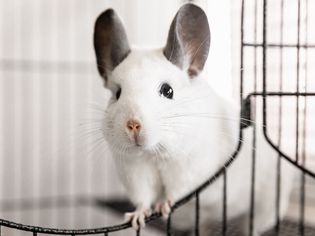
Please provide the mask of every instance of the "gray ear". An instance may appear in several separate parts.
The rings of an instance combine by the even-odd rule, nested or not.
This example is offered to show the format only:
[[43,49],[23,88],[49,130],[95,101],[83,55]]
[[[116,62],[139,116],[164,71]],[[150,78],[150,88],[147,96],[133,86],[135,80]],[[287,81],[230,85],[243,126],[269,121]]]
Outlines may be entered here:
[[207,59],[210,45],[210,31],[207,17],[203,10],[197,6],[192,4],[186,4],[181,7],[177,13],[171,25],[168,36],[167,43],[163,51],[166,58],[181,69],[186,69],[191,78],[199,74],[202,70]]
[[95,24],[94,35],[94,46],[96,55],[98,71],[105,80],[105,82],[107,78],[108,72],[112,70],[127,57],[130,52],[130,49],[127,37],[123,26],[119,18],[116,13],[112,9],[108,9],[100,15],[97,19]]

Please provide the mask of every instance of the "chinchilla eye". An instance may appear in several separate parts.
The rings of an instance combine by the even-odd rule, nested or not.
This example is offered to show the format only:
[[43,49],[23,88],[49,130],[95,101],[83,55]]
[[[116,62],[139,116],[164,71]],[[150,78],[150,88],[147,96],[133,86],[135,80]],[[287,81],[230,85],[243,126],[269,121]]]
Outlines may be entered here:
[[116,93],[116,99],[118,100],[121,94],[121,88],[119,88]]
[[168,83],[164,83],[161,85],[160,92],[159,90],[160,95],[166,98],[171,99],[173,98],[173,93],[174,93],[172,88]]

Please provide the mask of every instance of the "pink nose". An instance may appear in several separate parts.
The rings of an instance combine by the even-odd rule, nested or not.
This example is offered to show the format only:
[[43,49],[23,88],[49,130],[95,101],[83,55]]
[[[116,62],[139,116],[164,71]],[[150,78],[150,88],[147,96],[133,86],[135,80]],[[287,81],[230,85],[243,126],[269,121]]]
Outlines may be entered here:
[[128,130],[130,131],[128,132],[131,132],[137,135],[139,134],[141,129],[141,125],[139,121],[132,119],[128,121],[126,125]]

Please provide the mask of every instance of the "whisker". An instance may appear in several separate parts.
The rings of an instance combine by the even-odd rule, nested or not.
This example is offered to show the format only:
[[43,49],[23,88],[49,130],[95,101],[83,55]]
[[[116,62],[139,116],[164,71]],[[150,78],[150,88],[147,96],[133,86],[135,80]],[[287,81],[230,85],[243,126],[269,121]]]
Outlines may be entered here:
[[[182,113],[180,114],[173,114],[166,116],[161,116],[160,118],[161,120],[165,119],[180,118],[206,118],[221,119],[233,121],[242,122],[249,122],[256,125],[257,123],[256,121],[244,118],[234,118],[226,116],[209,114],[207,113]],[[261,125],[263,126],[262,123]]]
[[[188,128],[186,127],[191,127],[192,124],[188,123],[184,123],[177,120],[173,122],[168,121],[166,122],[162,122],[164,123],[160,124],[161,126],[174,127],[184,127]],[[244,121],[234,120],[230,120],[232,121],[236,121],[234,122],[240,123],[245,125],[248,123]],[[215,117],[214,119],[216,119]]]
[[94,152],[96,148],[105,142],[104,138],[102,137],[101,137],[94,141],[95,143],[95,144],[89,151],[88,149],[87,155],[89,155],[93,152]]

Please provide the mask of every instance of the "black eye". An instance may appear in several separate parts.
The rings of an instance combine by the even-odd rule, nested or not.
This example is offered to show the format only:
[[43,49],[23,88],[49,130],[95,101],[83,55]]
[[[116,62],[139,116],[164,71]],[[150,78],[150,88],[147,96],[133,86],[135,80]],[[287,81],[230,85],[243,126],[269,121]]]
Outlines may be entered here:
[[119,88],[116,93],[116,99],[118,100],[121,94],[121,88]]
[[172,99],[173,97],[173,91],[172,87],[168,84],[167,83],[163,83],[161,87],[159,93],[160,91],[160,95],[165,97],[169,99]]

